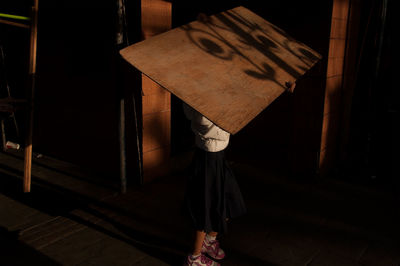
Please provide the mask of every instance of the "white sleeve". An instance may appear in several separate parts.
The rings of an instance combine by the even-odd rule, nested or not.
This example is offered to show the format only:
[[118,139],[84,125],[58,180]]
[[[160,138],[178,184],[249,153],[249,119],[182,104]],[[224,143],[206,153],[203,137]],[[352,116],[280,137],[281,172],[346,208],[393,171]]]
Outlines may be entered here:
[[230,137],[230,133],[226,131],[214,124],[214,126],[215,126],[217,130],[216,129],[216,134],[214,135],[214,139],[225,141],[228,141]]
[[204,116],[195,110],[185,103],[183,103],[183,109],[186,117],[191,121],[191,125],[192,129],[196,134],[200,134],[203,138],[219,140],[224,141],[229,141],[230,134],[216,125]]
[[202,133],[204,137],[218,140],[225,141],[229,140],[230,134],[231,133],[227,132],[215,124],[205,117],[201,115],[199,123],[205,129]]

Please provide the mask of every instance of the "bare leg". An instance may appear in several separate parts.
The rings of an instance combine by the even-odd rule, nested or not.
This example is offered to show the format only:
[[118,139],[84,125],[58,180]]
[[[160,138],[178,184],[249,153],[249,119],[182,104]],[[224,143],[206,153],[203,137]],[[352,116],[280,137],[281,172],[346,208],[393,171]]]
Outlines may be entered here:
[[199,255],[201,252],[202,245],[206,234],[204,231],[196,231],[194,243],[193,250],[192,254],[195,255]]

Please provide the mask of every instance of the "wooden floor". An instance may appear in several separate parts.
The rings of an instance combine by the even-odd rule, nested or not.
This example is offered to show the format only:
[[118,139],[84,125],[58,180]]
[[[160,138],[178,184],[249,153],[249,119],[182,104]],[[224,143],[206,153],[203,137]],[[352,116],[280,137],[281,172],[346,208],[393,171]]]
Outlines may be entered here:
[[[0,153],[0,265],[181,265],[190,243],[190,227],[180,212],[184,190],[185,170],[176,170],[174,174],[140,188],[132,188],[124,195],[119,194],[114,185],[96,181],[96,176],[75,166],[46,157],[34,159],[32,193],[22,194],[22,158],[17,154]],[[265,170],[260,166],[247,163],[232,163],[248,208],[248,214],[230,222],[228,234],[220,238],[228,255],[222,265],[325,265],[400,265],[400,222],[399,201],[395,193],[387,189],[349,184],[335,179],[315,179],[302,181]]]

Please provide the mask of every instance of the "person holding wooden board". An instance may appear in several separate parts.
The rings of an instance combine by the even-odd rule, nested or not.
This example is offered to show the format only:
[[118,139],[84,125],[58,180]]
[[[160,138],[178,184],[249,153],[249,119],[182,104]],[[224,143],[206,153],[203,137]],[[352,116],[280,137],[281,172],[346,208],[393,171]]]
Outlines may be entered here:
[[123,58],[151,79],[183,101],[186,115],[191,121],[191,126],[196,138],[196,150],[193,161],[192,173],[188,180],[185,202],[196,232],[192,253],[185,260],[185,265],[219,265],[215,260],[224,258],[225,254],[219,246],[216,236],[226,232],[226,220],[242,215],[247,211],[240,190],[233,173],[225,158],[224,151],[229,142],[229,138],[241,130],[285,91],[292,91],[297,81],[323,57],[303,43],[294,39],[281,29],[244,7],[240,6],[211,16],[201,16],[194,21],[125,48],[120,51]]
[[225,253],[219,246],[219,242],[216,238],[218,233],[225,233],[227,230],[227,220],[242,215],[247,211],[238,185],[235,179],[233,172],[225,158],[224,149],[228,146],[230,134],[217,126],[205,117],[184,103],[183,106],[185,115],[191,122],[191,128],[195,135],[196,150],[194,156],[192,164],[192,172],[188,179],[187,188],[185,198],[185,209],[188,213],[191,220],[196,231],[195,236],[192,253],[186,257],[186,265],[220,265],[204,255],[207,254],[212,258],[217,260],[225,258]]
[[[226,159],[224,152],[229,143],[230,134],[217,126],[205,117],[183,102],[183,107],[185,115],[191,122],[191,128],[195,136],[196,149],[192,164],[191,174],[188,179],[187,188],[185,198],[185,209],[189,215],[195,229],[195,238],[193,243],[192,252],[186,258],[185,265],[218,265],[220,264],[208,258],[205,254],[216,260],[224,259],[225,253],[221,248],[216,236],[220,233],[226,233],[228,220],[242,215],[246,213],[246,207],[241,193],[233,172]],[[288,84],[288,91],[293,92],[296,84]]]

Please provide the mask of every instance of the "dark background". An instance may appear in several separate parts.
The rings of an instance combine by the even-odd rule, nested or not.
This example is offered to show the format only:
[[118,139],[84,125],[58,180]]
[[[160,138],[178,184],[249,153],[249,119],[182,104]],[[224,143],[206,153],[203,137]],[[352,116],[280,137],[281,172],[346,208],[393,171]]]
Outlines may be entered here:
[[[35,110],[34,151],[76,164],[97,172],[101,178],[115,182],[119,181],[118,102],[121,97],[127,97],[127,148],[129,177],[133,182],[137,172],[136,143],[134,120],[132,113],[132,95],[140,96],[139,73],[120,60],[115,42],[116,7],[113,1],[60,1],[40,1],[38,44],[37,78]],[[338,161],[334,169],[350,173],[358,183],[377,178],[383,182],[392,182],[398,171],[396,167],[398,159],[397,151],[399,146],[395,125],[398,120],[398,92],[393,85],[392,66],[392,20],[390,3],[380,62],[375,62],[379,51],[376,44],[381,31],[375,22],[379,20],[378,1],[371,0],[362,2],[360,32],[359,67],[354,97],[352,102],[349,155],[346,161]],[[324,59],[301,79],[293,95],[285,93],[240,132],[232,138],[228,154],[232,161],[239,160],[268,165],[284,170],[295,176],[304,177],[317,175],[324,99],[324,75],[328,58]],[[248,8],[284,30],[290,35],[322,54],[328,54],[332,1],[255,1],[172,1],[173,28],[194,20],[199,13],[212,14],[241,5]],[[0,25],[0,40],[6,54],[7,77],[14,97],[23,97],[26,88],[29,35],[27,30],[10,28],[6,25]],[[172,97],[172,156],[191,148],[193,144],[190,130],[181,110],[180,101]],[[127,1],[128,29],[130,43],[140,40],[140,1]],[[0,12],[17,14],[29,16],[31,1],[2,1]],[[18,114],[18,121],[23,130],[24,117]],[[124,87],[120,85],[121,78],[125,83]],[[10,136],[17,141],[18,136]]]

